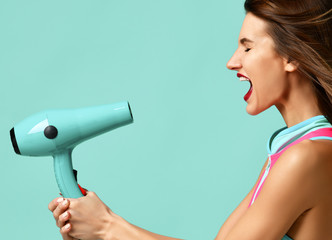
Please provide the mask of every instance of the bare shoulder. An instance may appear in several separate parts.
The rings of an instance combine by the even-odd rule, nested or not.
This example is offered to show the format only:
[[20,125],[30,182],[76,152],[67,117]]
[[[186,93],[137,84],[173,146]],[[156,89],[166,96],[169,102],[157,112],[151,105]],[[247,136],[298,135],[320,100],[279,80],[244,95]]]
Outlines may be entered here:
[[305,140],[300,143],[293,146],[285,151],[280,157],[276,164],[276,170],[277,170],[291,174],[289,181],[296,178],[302,178],[303,182],[302,189],[309,188],[312,193],[316,193],[318,197],[326,191],[322,190],[327,187],[332,180],[332,141],[328,140]]
[[324,167],[324,165],[330,165],[332,161],[332,140],[305,140],[300,143],[293,146],[285,151],[280,157],[281,161],[286,162],[282,159],[287,159],[287,163],[291,166],[297,167],[301,166],[301,169],[310,169],[313,167]]

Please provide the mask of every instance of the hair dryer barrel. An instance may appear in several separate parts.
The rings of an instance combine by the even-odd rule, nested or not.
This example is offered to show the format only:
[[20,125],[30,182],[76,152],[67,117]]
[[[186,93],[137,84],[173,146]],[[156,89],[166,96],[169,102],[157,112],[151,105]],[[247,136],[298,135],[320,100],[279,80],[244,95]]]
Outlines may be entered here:
[[127,102],[122,102],[113,104],[94,107],[85,108],[76,110],[75,114],[76,116],[76,120],[79,124],[78,125],[81,135],[82,142],[89,139],[106,132],[131,123],[133,122],[133,118],[129,103]]
[[113,104],[98,106],[75,109],[53,110],[48,110],[32,115],[16,125],[10,132],[13,145],[16,153],[31,156],[42,156],[53,155],[58,152],[69,149],[73,149],[77,145],[82,142],[98,135],[122,126],[132,123],[133,119],[130,107],[128,102],[121,102]]
[[[57,145],[61,148],[60,146],[63,144],[67,146],[75,146],[80,143],[94,137],[119,127],[124,126],[133,122],[133,119],[130,107],[128,102],[120,102],[120,103],[98,106],[77,109],[72,112],[72,121],[76,122],[72,132],[71,130],[64,131],[65,138],[72,142],[67,143],[60,140]],[[54,119],[55,122],[57,122],[57,117],[61,119],[61,115],[56,113],[49,114],[49,118]],[[71,124],[64,122],[63,128],[70,128]],[[77,135],[73,139],[73,132],[77,131]]]

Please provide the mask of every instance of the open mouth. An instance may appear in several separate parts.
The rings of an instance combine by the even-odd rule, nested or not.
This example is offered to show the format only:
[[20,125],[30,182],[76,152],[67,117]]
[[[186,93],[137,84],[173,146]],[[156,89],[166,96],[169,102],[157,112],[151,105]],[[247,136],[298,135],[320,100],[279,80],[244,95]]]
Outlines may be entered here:
[[249,81],[250,85],[250,88],[246,94],[245,93],[244,100],[247,101],[249,99],[252,93],[253,88],[252,87],[252,81],[251,83],[250,79],[243,75],[239,73],[237,73],[237,77],[241,78],[240,79],[240,81]]

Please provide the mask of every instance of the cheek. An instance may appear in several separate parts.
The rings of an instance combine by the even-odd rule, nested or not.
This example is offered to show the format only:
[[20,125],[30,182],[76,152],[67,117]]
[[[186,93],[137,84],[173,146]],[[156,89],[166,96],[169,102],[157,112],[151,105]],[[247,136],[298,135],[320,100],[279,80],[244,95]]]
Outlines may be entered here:
[[281,59],[270,54],[266,53],[267,54],[258,54],[250,58],[246,59],[247,63],[247,68],[246,73],[248,74],[252,81],[254,89],[262,91],[263,90],[268,90],[269,95],[274,92],[278,92],[278,88],[282,86],[283,80],[285,77],[285,73],[283,70],[283,63]]

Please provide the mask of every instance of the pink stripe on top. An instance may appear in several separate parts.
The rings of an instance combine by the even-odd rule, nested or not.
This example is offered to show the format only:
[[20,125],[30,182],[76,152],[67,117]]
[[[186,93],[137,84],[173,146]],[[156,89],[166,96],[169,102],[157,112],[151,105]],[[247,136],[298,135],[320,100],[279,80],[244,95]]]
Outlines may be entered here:
[[332,128],[322,128],[317,130],[316,130],[309,133],[298,139],[284,148],[280,151],[274,154],[269,155],[269,161],[265,171],[260,178],[252,197],[250,203],[248,207],[250,207],[254,202],[258,196],[269,173],[271,169],[283,152],[294,145],[297,144],[302,141],[308,139],[320,137],[332,137]]

